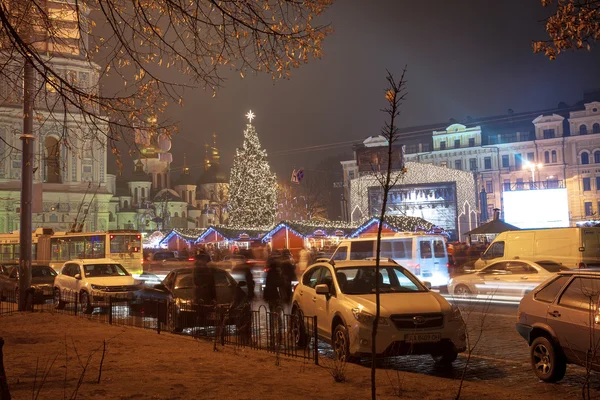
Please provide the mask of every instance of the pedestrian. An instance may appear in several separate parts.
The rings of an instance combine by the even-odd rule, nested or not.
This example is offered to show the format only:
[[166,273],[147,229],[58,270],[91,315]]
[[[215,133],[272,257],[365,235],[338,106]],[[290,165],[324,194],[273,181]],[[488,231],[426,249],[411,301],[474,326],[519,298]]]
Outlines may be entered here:
[[263,298],[268,305],[270,312],[275,312],[281,303],[281,296],[279,290],[281,286],[281,275],[279,263],[279,259],[272,257],[267,262],[267,272],[265,280],[265,286],[263,294]]
[[214,305],[217,301],[216,286],[213,268],[208,267],[203,260],[197,260],[193,272],[193,285],[195,292],[195,303],[201,305]]
[[297,265],[298,267],[298,274],[300,275],[305,271],[309,264],[310,260],[310,255],[306,248],[302,248],[299,254],[299,260]]
[[210,254],[206,252],[202,247],[196,254],[195,257],[196,261],[196,265],[201,266],[206,266],[210,261],[211,263],[211,258]]
[[281,263],[281,279],[280,283],[281,285],[280,289],[281,301],[283,305],[289,306],[291,305],[292,297],[292,281],[295,281],[296,279],[295,267],[289,259],[284,259]]
[[251,269],[252,265],[245,262],[241,268],[243,272],[245,283],[246,281],[247,295],[248,301],[251,302],[254,300],[255,294],[255,283],[253,278],[252,271]]

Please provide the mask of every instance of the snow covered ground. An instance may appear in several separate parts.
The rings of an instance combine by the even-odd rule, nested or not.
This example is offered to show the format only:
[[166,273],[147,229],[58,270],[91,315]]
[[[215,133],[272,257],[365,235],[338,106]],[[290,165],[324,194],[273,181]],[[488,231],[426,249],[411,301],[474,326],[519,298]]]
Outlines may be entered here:
[[[212,343],[183,336],[134,328],[117,327],[67,315],[37,312],[0,316],[0,337],[4,337],[4,363],[13,399],[31,399],[33,391],[39,390],[39,399],[56,399],[71,398],[84,369],[85,373],[75,398],[84,399],[359,399],[370,399],[370,370],[366,367],[353,364],[346,365],[346,383],[335,383],[330,374],[334,362],[323,358],[319,367],[308,361],[286,358],[264,351],[218,346],[215,353]],[[400,384],[403,398],[422,399],[451,399],[455,397],[459,382],[455,380],[405,372],[378,369],[379,399],[396,398],[395,392]],[[462,399],[532,399],[537,396],[524,387],[518,390],[502,388],[502,381],[488,382],[465,382]],[[100,383],[98,381],[104,341],[106,345]]]

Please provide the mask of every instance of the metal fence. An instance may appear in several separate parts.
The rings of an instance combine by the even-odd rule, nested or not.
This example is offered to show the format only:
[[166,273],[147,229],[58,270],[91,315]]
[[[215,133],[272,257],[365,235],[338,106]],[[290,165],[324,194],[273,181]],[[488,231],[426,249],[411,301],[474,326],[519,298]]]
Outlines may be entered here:
[[[268,311],[265,305],[253,310],[250,304],[234,308],[217,305],[192,304],[179,301],[170,301],[137,296],[133,293],[128,296],[94,295],[88,300],[75,291],[62,290],[59,303],[49,298],[39,298],[28,303],[28,311],[60,313],[118,326],[131,326],[154,330],[158,332],[167,331],[192,336],[199,339],[211,340],[215,347],[228,345],[241,346],[268,351],[279,355],[309,359],[318,364],[318,339],[316,326],[316,317],[287,314],[280,308],[273,312]],[[0,291],[0,315],[17,312],[16,291]]]

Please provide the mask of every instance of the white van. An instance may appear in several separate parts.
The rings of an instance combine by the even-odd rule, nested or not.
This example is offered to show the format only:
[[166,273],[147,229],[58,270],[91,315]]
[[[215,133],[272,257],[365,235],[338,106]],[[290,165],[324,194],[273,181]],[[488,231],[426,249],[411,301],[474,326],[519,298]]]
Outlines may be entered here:
[[557,262],[569,268],[600,267],[600,228],[556,228],[533,230],[507,231],[499,234],[476,262],[475,269],[480,269],[492,262],[505,259],[523,259],[533,261],[549,260]]
[[[408,269],[422,281],[429,281],[433,287],[447,286],[449,280],[447,251],[444,238],[440,235],[412,233],[397,233],[392,236],[382,236],[381,241],[381,251],[380,258],[385,259],[392,259],[399,264]],[[362,260],[375,257],[377,237],[364,237],[353,239],[343,240],[332,256],[331,260]]]

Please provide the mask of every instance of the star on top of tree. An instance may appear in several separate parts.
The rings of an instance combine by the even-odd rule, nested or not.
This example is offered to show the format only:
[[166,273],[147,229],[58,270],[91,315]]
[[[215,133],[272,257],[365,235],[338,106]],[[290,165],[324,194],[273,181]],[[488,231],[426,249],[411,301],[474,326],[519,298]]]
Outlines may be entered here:
[[255,114],[250,110],[246,115],[246,116],[251,124],[252,120],[253,119],[255,118]]

